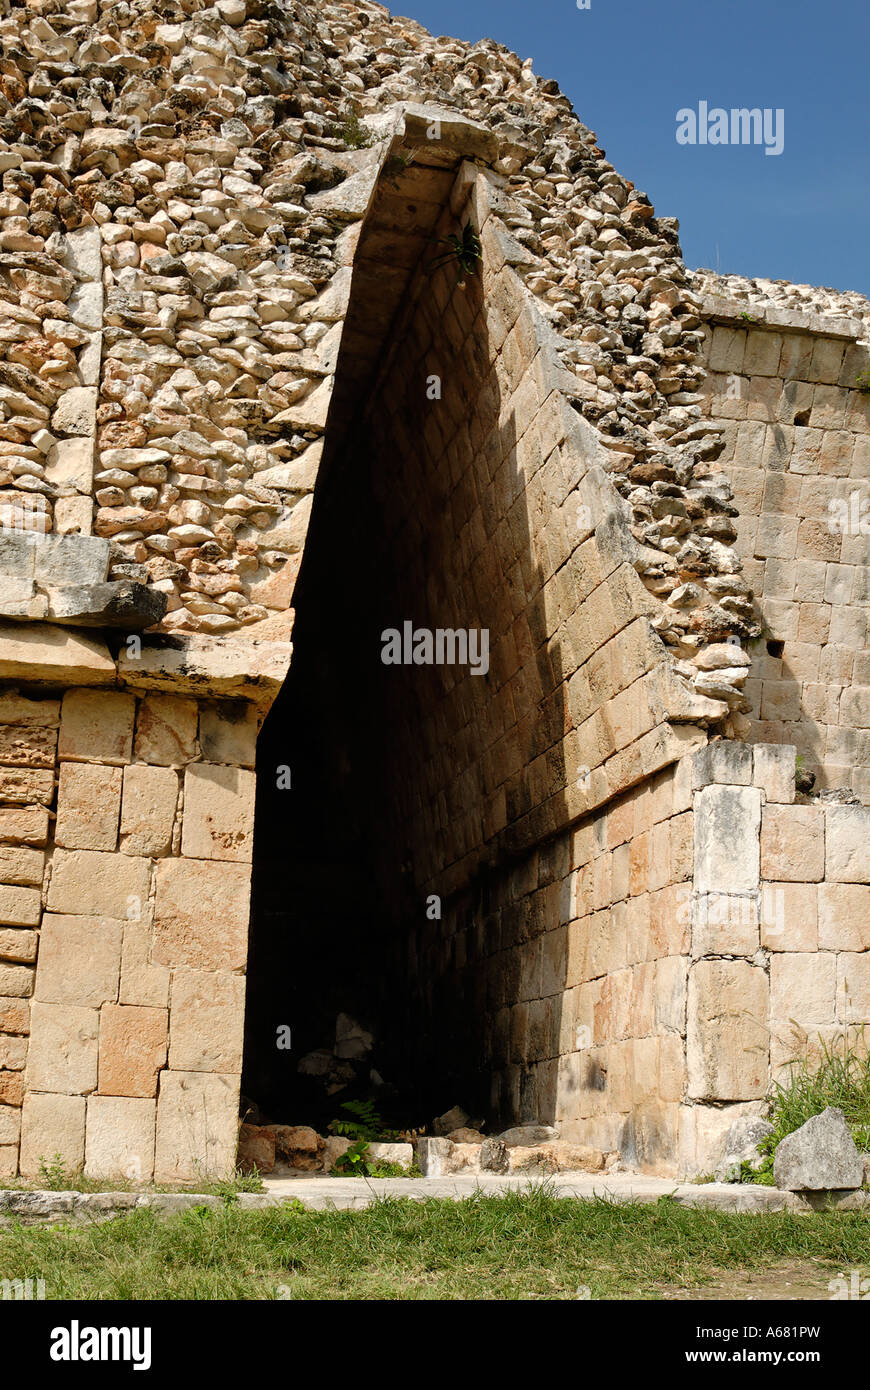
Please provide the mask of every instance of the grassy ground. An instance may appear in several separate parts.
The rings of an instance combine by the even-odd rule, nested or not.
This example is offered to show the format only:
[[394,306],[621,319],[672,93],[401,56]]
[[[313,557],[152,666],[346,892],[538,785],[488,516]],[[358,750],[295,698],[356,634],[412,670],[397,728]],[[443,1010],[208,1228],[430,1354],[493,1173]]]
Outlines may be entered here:
[[310,1212],[293,1206],[244,1213],[230,1202],[221,1210],[194,1209],[165,1220],[143,1209],[99,1226],[0,1229],[0,1279],[44,1278],[47,1299],[260,1299],[351,1300],[655,1298],[721,1285],[723,1277],[739,1277],[796,1262],[810,1282],[816,1275],[823,1298],[830,1278],[848,1270],[870,1271],[870,1219],[862,1213],[744,1214],[689,1210],[665,1198],[652,1206],[554,1199],[544,1189],[461,1201],[384,1199],[361,1211]]

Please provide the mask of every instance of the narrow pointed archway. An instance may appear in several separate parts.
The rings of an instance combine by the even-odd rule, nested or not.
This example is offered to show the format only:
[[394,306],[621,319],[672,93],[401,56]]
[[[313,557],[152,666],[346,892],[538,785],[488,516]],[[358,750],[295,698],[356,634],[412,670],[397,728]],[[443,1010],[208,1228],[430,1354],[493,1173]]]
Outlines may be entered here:
[[[417,1125],[454,1103],[488,1119],[554,1119],[559,1023],[529,973],[527,934],[510,924],[509,900],[517,863],[507,836],[564,778],[560,742],[566,726],[559,645],[545,611],[543,569],[535,554],[528,482],[540,444],[525,433],[535,409],[522,387],[529,369],[516,323],[522,302],[505,294],[491,240],[470,275],[454,261],[433,269],[447,236],[479,224],[474,168],[437,146],[388,160],[360,236],[313,510],[295,597],[294,656],[285,686],[261,733],[244,1093],[275,1119],[326,1125],[342,1097],[377,1079],[381,1109],[396,1124]],[[465,662],[384,664],[385,632],[450,632],[458,648],[470,640]],[[354,1017],[375,1040],[366,1068],[333,1068],[329,1087],[321,1076],[340,1012]],[[564,987],[557,963],[550,983],[555,1001]],[[280,1028],[290,1029],[291,1049],[275,1046]],[[520,1043],[516,1005],[528,1020]]]

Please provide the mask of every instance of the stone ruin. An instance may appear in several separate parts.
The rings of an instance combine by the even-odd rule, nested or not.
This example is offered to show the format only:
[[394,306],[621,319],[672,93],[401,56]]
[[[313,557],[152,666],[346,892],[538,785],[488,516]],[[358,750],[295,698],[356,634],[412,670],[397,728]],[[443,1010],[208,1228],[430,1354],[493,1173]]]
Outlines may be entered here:
[[[688,270],[675,223],[614,169],[559,89],[497,43],[439,39],[376,4],[248,0],[0,0],[0,679],[0,1173],[34,1176],[53,1155],[93,1176],[188,1182],[234,1170],[242,1093],[277,1121],[305,1125],[298,1060],[321,1047],[339,1010],[359,1019],[384,1048],[376,1065],[395,1098],[429,1116],[458,1103],[498,1127],[537,1124],[653,1173],[709,1172],[734,1120],[760,1113],[765,1092],[790,1055],[870,1022],[870,520],[870,303],[860,295]],[[486,664],[383,664],[382,633],[416,629],[488,636]]]

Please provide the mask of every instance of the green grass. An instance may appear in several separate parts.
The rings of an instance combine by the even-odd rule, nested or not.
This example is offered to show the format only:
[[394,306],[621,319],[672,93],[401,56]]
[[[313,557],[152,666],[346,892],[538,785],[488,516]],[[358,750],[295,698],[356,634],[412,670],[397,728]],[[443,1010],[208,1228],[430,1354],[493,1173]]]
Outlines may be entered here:
[[241,1192],[261,1192],[265,1190],[258,1172],[248,1173],[237,1170],[232,1177],[224,1179],[203,1178],[185,1183],[165,1184],[136,1182],[131,1179],[117,1178],[93,1178],[85,1176],[80,1170],[67,1167],[59,1154],[49,1160],[44,1158],[39,1161],[39,1176],[35,1178],[3,1177],[0,1184],[3,1189],[18,1191],[73,1191],[83,1193],[128,1192],[160,1192],[165,1193],[192,1192],[198,1195],[212,1195],[227,1198]]
[[781,1140],[798,1129],[809,1119],[831,1106],[841,1109],[857,1146],[863,1152],[870,1151],[870,1056],[865,1051],[866,1041],[862,1026],[853,1038],[840,1034],[831,1043],[819,1038],[818,1055],[811,1061],[804,1055],[792,1061],[786,1082],[775,1082],[767,1101],[768,1117],[774,1129],[758,1147],[764,1158],[759,1168],[753,1172],[748,1163],[741,1164],[741,1181],[773,1185],[774,1152]]
[[42,1228],[21,1226],[0,1231],[0,1279],[44,1278],[47,1299],[346,1300],[574,1300],[585,1285],[593,1298],[661,1298],[669,1287],[695,1288],[730,1272],[766,1269],[788,1260],[810,1262],[822,1288],[838,1270],[870,1267],[870,1220],[860,1212],[746,1214],[690,1210],[664,1198],[652,1206],[554,1199],[544,1186],[499,1197],[475,1196],[464,1201],[383,1199],[364,1210],[310,1212],[296,1205],[246,1213],[231,1203],[217,1210],[196,1208],[167,1219],[143,1209],[100,1225]]

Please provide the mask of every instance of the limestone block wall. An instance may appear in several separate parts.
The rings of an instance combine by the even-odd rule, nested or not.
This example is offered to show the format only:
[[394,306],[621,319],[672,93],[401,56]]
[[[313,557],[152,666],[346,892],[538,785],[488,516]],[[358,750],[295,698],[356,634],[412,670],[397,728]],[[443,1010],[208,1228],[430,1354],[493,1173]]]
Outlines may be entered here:
[[38,1176],[41,1162],[60,1154],[65,1165],[91,1175],[174,1181],[230,1172],[234,1168],[242,1045],[257,712],[246,700],[213,700],[139,690],[72,687],[59,694],[6,690],[0,697],[0,1141],[2,1172]]
[[687,1081],[680,1133],[679,1164],[684,1171],[709,1172],[734,1115],[759,1109],[771,1083],[796,1056],[818,1056],[820,1040],[831,1045],[845,1036],[863,1046],[861,1028],[870,1022],[870,852],[870,808],[857,805],[795,803],[793,746],[715,743],[693,758],[694,854],[687,1006]]
[[870,366],[870,349],[856,338],[867,331],[859,319],[778,309],[764,304],[741,310],[742,301],[709,299],[705,357],[709,370],[703,389],[705,415],[723,426],[725,445],[721,458],[731,480],[739,513],[735,547],[743,559],[743,579],[755,593],[763,624],[762,637],[748,646],[752,661],[745,687],[748,738],[754,741],[793,743],[821,787],[849,787],[866,803],[870,798],[870,662],[867,646],[870,605],[870,395],[858,386]]

